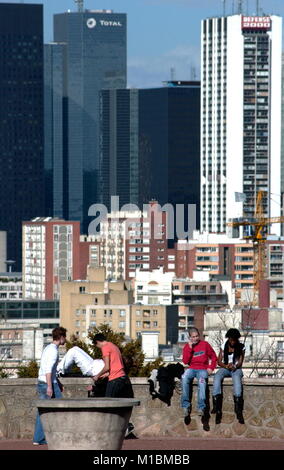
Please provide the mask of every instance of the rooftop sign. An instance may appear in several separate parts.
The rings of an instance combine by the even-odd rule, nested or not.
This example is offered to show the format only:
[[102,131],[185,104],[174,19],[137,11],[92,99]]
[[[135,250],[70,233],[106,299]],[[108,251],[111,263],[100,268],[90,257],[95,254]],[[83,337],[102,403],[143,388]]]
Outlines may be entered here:
[[243,16],[242,19],[242,29],[270,29],[271,27],[271,19],[268,15],[268,17],[250,16]]

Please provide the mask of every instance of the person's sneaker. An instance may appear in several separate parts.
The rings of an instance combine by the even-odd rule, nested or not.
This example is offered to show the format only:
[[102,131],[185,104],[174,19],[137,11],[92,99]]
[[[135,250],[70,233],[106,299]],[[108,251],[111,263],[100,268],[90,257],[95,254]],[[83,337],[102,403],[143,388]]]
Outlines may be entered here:
[[35,446],[39,446],[40,444],[37,442],[33,442],[34,447]]
[[125,433],[125,438],[129,436],[132,432],[133,434],[134,426],[130,421],[127,428],[127,429]]

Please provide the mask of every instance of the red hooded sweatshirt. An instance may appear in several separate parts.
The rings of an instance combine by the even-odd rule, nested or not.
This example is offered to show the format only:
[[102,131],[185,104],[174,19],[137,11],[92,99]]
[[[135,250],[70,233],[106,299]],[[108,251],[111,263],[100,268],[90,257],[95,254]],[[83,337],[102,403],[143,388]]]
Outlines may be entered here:
[[213,349],[207,341],[200,341],[194,345],[193,344],[191,349],[187,343],[183,349],[183,363],[188,364],[190,369],[195,369],[199,370],[204,369],[205,371],[208,367],[213,370],[216,368],[217,361],[217,357]]

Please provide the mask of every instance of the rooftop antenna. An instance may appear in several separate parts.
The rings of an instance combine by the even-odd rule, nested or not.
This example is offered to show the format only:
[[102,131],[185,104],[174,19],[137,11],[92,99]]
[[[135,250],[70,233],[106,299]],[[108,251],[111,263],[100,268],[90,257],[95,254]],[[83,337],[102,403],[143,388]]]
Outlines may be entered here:
[[77,4],[78,10],[78,12],[83,12],[84,10],[84,0],[74,0],[75,4]]
[[197,76],[196,71],[196,67],[193,65],[191,65],[191,79],[192,81],[196,81],[196,74]]
[[238,14],[242,14],[243,10],[243,0],[238,0]]
[[170,70],[171,81],[175,81],[176,80],[176,76],[175,69],[174,67],[171,67]]
[[223,17],[227,16],[226,15],[226,0],[222,0],[223,8]]
[[256,15],[259,16],[259,0],[256,0]]

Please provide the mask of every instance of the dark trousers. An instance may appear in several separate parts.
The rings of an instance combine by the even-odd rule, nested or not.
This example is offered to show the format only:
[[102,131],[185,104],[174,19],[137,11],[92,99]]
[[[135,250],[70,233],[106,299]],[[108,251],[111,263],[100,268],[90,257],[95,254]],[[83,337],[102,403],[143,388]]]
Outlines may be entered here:
[[127,375],[113,380],[109,381],[107,385],[105,397],[121,398],[133,398],[134,396],[132,386],[130,380]]

